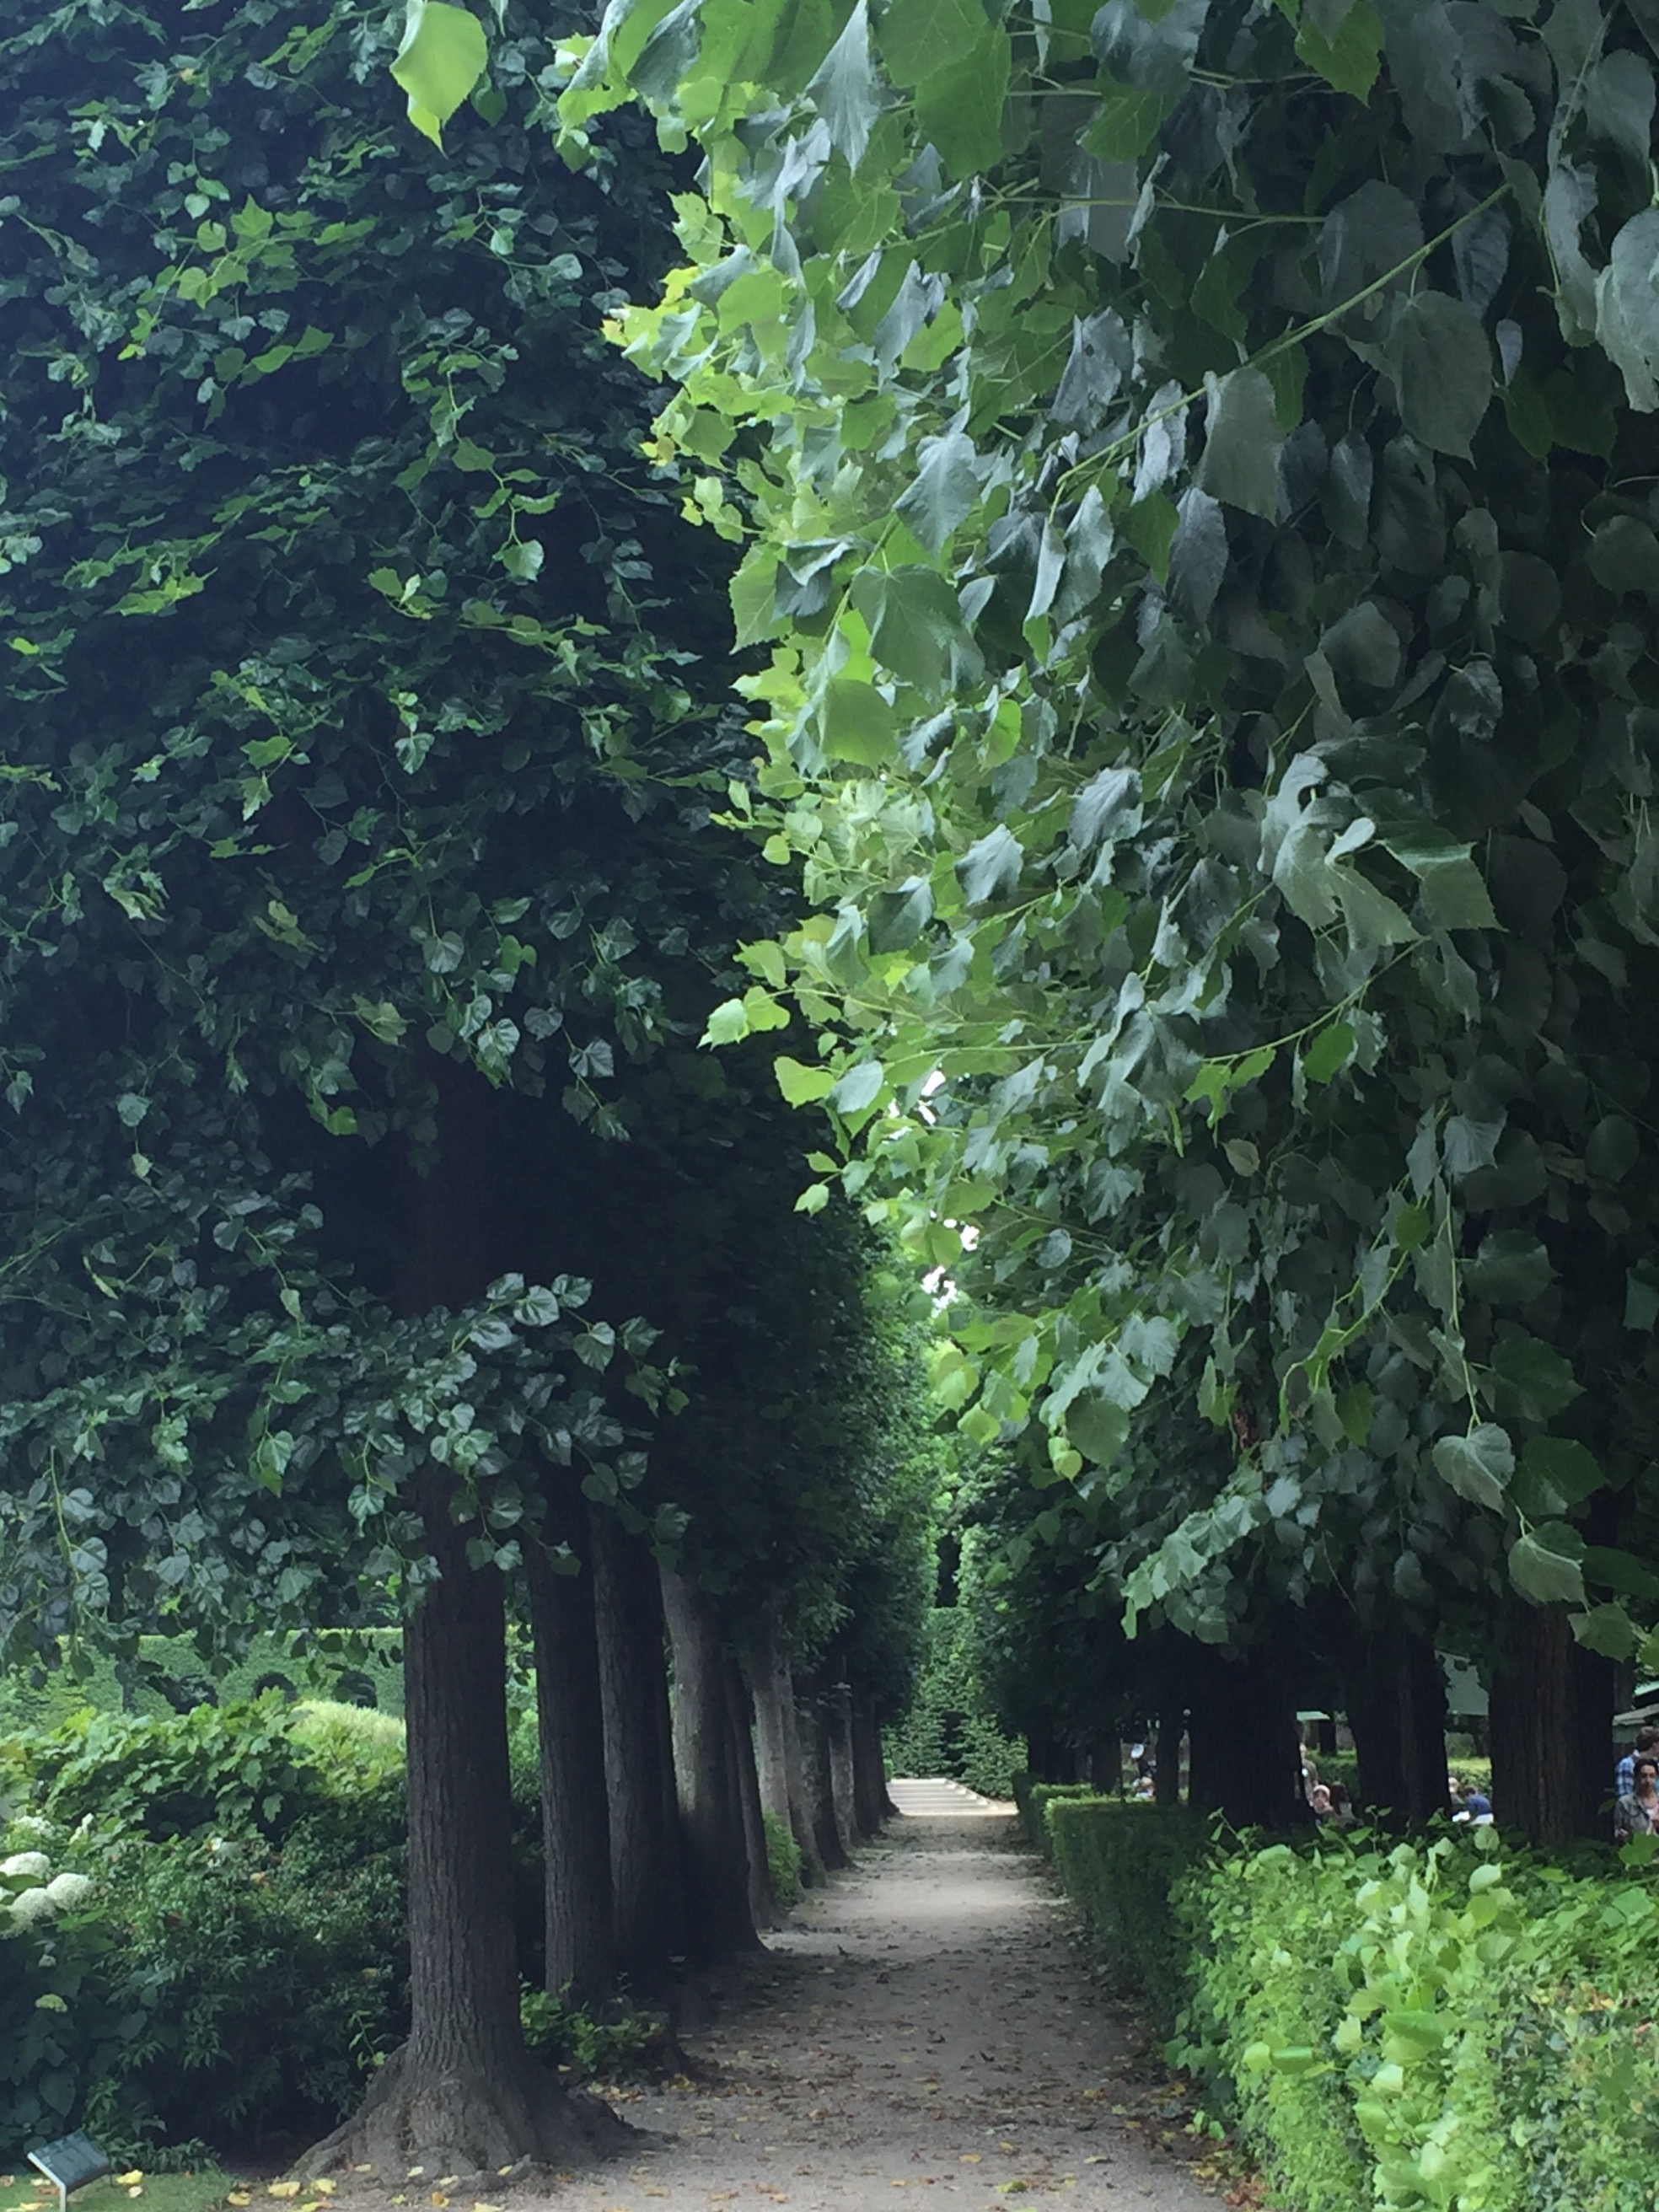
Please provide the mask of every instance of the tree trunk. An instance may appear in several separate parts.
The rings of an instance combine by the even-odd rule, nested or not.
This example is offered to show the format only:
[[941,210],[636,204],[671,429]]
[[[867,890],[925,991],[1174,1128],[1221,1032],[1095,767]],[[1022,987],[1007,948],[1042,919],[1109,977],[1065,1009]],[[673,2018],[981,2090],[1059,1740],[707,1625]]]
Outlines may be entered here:
[[802,1752],[803,1777],[811,1832],[817,1855],[823,1867],[831,1871],[843,1870],[852,1864],[836,1820],[828,1717],[818,1698],[809,1694],[797,1703],[797,1721]]
[[1505,1659],[1492,1680],[1490,1714],[1495,1817],[1501,1828],[1540,1845],[1559,1846],[1578,1838],[1604,1838],[1608,1835],[1613,1674],[1612,1662],[1583,1649],[1574,1638],[1565,1610],[1539,1607],[1517,1599],[1507,1610]]
[[404,1628],[404,1668],[407,1731],[411,2031],[409,2041],[380,2070],[361,2111],[300,2162],[312,2176],[336,2165],[372,2166],[380,2175],[399,2180],[415,2163],[434,2173],[490,2173],[526,2156],[563,2165],[625,2132],[609,2117],[579,2110],[526,2050],[520,2021],[518,1965],[512,1915],[511,1801],[506,1719],[502,1577],[493,1567],[473,1570],[465,1560],[465,1528],[451,1522],[445,1489],[430,1484],[425,1502],[428,1537],[442,1572]]
[[1155,1802],[1161,1807],[1171,1807],[1180,1803],[1182,1740],[1187,1725],[1184,1707],[1177,1702],[1162,1709],[1158,1717],[1155,1776]]
[[545,1540],[567,1546],[583,1564],[580,1573],[560,1573],[532,1540],[526,1553],[526,1570],[537,1677],[544,1850],[547,1989],[583,2006],[597,2003],[612,1993],[617,1972],[604,1717],[596,1632],[594,1585],[586,1505],[574,1470],[550,1468],[544,1472]]
[[684,1920],[677,1806],[674,1797],[661,1601],[655,1564],[644,1541],[629,1536],[611,1509],[596,1504],[589,1510],[602,1698],[615,1938],[618,1965],[634,1996],[648,1999],[665,1996],[675,1983],[673,1956],[684,1949]]
[[1360,1793],[1370,1812],[1417,1827],[1448,1808],[1445,1683],[1437,1655],[1426,1638],[1402,1634],[1373,1636],[1363,1644],[1359,1668],[1346,1684],[1347,1713],[1358,1763]]
[[873,1700],[859,1700],[853,1705],[852,1737],[855,1808],[859,1831],[866,1838],[877,1835],[890,1813],[879,1717]]
[[852,1737],[850,1692],[843,1682],[832,1690],[828,1702],[829,1741],[832,1798],[836,1823],[844,1847],[849,1854],[858,1835]]
[[[466,1558],[468,1527],[452,1517],[452,1480],[434,1465],[420,1478],[415,1497],[440,1578],[427,1588],[404,1632],[411,2025],[410,2041],[380,2069],[360,2111],[299,2161],[307,2176],[340,2164],[370,2167],[398,2184],[414,2164],[436,2174],[491,2173],[526,2156],[566,2166],[629,2135],[602,2107],[579,2108],[527,2051],[522,2036],[512,1893],[512,1810],[507,1736],[504,1599],[501,1573],[492,1565],[474,1570]],[[398,1258],[395,1297],[404,1314],[465,1305],[497,1273],[489,1224],[499,1196],[490,1116],[495,1095],[480,1076],[440,1058],[430,1064],[436,1099],[437,1151],[433,1171],[413,1177],[406,1237]]]
[[673,1749],[680,1815],[690,1950],[705,1958],[758,1944],[750,1906],[748,1850],[730,1726],[725,1651],[714,1608],[705,1594],[676,1571],[664,1567],[659,1577],[673,1661]]
[[1299,1745],[1294,1705],[1286,1684],[1269,1658],[1253,1654],[1244,1660],[1215,1662],[1205,1669],[1191,1705],[1189,1797],[1194,1807],[1203,1811],[1219,1810],[1235,1827],[1257,1826],[1281,1831],[1309,1818],[1300,1788]]
[[775,1690],[784,1741],[791,1827],[801,1854],[803,1882],[820,1886],[826,1882],[828,1871],[821,1856],[814,1823],[800,1723],[800,1714],[793,1677],[780,1658]]
[[752,1701],[736,1658],[727,1656],[725,1665],[730,1754],[742,1820],[748,1868],[748,1898],[750,1917],[756,1928],[781,1926],[782,1918],[773,1890],[755,1750]]
[[807,1801],[792,1681],[775,1625],[769,1623],[755,1642],[750,1656],[748,1679],[754,1707],[759,1779],[763,1806],[788,1826],[801,1855],[801,1880],[807,1886],[823,1883],[826,1872],[818,1856]]

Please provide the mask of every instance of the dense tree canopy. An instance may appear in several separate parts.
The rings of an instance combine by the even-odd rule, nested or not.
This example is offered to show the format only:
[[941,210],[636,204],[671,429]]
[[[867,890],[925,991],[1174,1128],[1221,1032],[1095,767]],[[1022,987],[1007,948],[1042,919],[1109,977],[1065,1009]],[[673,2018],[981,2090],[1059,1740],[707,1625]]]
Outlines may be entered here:
[[774,643],[754,696],[766,759],[732,805],[779,863],[799,857],[816,914],[749,962],[819,1026],[822,1061],[779,1060],[787,1095],[826,1102],[844,1143],[840,1180],[952,1277],[960,1297],[941,1376],[973,1435],[1045,1432],[1048,1479],[1114,1500],[1127,1612],[1224,1643],[1241,1629],[1262,1577],[1298,1603],[1325,1589],[1419,1629],[1562,1601],[1590,1651],[1630,1657],[1659,1584],[1620,1537],[1652,1467],[1652,1093],[1655,469],[1659,361],[1649,163],[1659,18],[1643,3],[1087,0],[1003,10],[968,1],[610,8],[560,104],[573,158],[592,118],[633,93],[705,155],[704,190],[678,203],[685,264],[619,325],[631,357],[675,381],[653,448],[698,511],[747,544],[732,592],[741,636]]

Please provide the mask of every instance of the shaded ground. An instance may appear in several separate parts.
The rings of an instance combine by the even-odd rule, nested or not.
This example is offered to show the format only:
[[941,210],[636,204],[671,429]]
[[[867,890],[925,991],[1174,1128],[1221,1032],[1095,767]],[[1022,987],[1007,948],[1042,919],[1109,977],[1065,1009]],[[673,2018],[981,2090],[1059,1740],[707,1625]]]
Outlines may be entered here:
[[896,2190],[920,2192],[963,2212],[1004,2212],[1014,2196],[1051,2197],[1073,2212],[1121,2212],[1149,2203],[1156,2212],[1216,2212],[1216,2199],[1148,2140],[1145,2078],[1135,2079],[1136,2029],[1083,1975],[1066,1920],[1029,1855],[1015,1850],[1012,1819],[952,1784],[895,1784],[904,1813],[853,1873],[810,1900],[722,2001],[714,2025],[683,2039],[706,2079],[651,2093],[620,2110],[658,2138],[625,2162],[578,2179],[546,2202],[558,2212],[750,2212],[783,2203],[799,2212],[895,2212]]

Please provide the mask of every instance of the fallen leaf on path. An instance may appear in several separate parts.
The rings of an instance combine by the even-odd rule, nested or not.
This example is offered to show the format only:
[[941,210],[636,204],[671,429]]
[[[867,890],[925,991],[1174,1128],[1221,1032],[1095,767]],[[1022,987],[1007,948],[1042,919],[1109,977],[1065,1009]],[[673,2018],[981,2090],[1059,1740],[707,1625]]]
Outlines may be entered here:
[[144,2179],[144,2174],[142,2169],[135,2169],[114,2177],[116,2185],[124,2188],[130,2188],[142,2184]]
[[960,2162],[976,2164],[981,2162],[982,2154],[978,2153],[972,2153],[960,2154]]
[[449,2196],[445,2191],[435,2189],[431,2191],[429,2201],[437,2212],[446,2212],[451,2202]]
[[234,2191],[228,2193],[226,2202],[230,2205],[240,2208],[247,2206],[251,2201],[250,2193],[245,2191]]
[[479,2201],[475,2201],[471,2212],[502,2212],[502,2208]]
[[295,2180],[283,2180],[268,2185],[267,2193],[271,2198],[291,2199],[299,2197],[301,2185]]

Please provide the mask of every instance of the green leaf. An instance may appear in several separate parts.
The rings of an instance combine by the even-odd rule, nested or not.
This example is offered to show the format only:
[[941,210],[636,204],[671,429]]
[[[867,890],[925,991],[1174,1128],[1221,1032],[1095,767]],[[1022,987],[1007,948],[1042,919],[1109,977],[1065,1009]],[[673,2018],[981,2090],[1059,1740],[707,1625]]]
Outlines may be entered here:
[[955,872],[969,907],[984,906],[1012,892],[1018,882],[1024,860],[1022,847],[1006,824],[999,823],[972,846],[957,863]]
[[1514,1486],[1516,1503],[1529,1518],[1555,1519],[1603,1487],[1607,1480],[1592,1453],[1576,1440],[1543,1436],[1530,1438],[1523,1449]]
[[1273,385],[1261,369],[1244,366],[1219,379],[1209,378],[1205,443],[1198,476],[1199,485],[1214,498],[1271,521],[1277,516],[1280,500],[1278,464],[1282,442]]
[[1592,1176],[1613,1183],[1621,1181],[1636,1164],[1641,1152],[1640,1138],[1634,1126],[1621,1115],[1608,1115],[1601,1120],[1592,1130],[1585,1147],[1585,1163]]
[[896,509],[914,537],[937,557],[979,501],[980,483],[975,448],[964,427],[965,416],[960,416],[943,434],[921,440],[919,465]]
[[931,692],[943,685],[951,670],[953,649],[971,650],[971,641],[963,624],[956,592],[939,572],[911,563],[889,572],[865,568],[854,579],[849,596],[871,631],[871,651],[878,661],[902,681]]
[[1105,163],[1136,163],[1152,145],[1171,106],[1168,96],[1157,91],[1118,85],[1103,79],[1101,84],[1102,104],[1098,112],[1079,142],[1083,151]]
[[732,997],[719,1006],[710,1014],[700,1042],[702,1047],[716,1047],[740,1041],[749,1034],[750,1024],[744,1000]]
[[821,723],[824,751],[832,758],[872,767],[884,765],[896,757],[897,730],[892,708],[872,683],[836,677],[827,684],[821,709]]
[[1433,1463],[1443,1480],[1462,1496],[1493,1510],[1504,1510],[1508,1485],[1515,1468],[1514,1451],[1506,1430],[1492,1423],[1481,1423],[1464,1436],[1442,1437],[1433,1446]]
[[1649,208],[1626,222],[1613,239],[1607,265],[1595,281],[1596,337],[1623,375],[1631,406],[1644,412],[1659,410],[1659,290],[1655,283],[1655,269],[1659,261],[1659,209]]
[[1588,1546],[1582,1564],[1587,1580],[1649,1604],[1659,1599],[1659,1575],[1629,1553],[1617,1547]]
[[406,94],[410,122],[441,149],[443,126],[471,94],[488,65],[488,46],[483,26],[467,9],[448,4],[448,0],[408,0],[404,38],[391,67],[392,76]]
[[1127,1438],[1131,1419],[1127,1409],[1091,1393],[1073,1401],[1066,1415],[1066,1433],[1073,1447],[1097,1466],[1109,1467],[1115,1463]]
[[1393,337],[1401,419],[1407,431],[1434,450],[1460,458],[1469,458],[1472,440],[1490,404],[1493,390],[1492,351],[1478,317],[1461,301],[1443,293],[1426,290],[1415,294],[1401,308]]
[[1524,1335],[1508,1338],[1495,1348],[1491,1365],[1500,1409],[1529,1420],[1546,1421],[1583,1394],[1569,1362],[1562,1354],[1540,1339]]
[[830,1104],[842,1115],[852,1115],[866,1111],[879,1097],[885,1080],[885,1071],[880,1060],[868,1060],[856,1063],[836,1080],[826,1095]]
[[1575,1531],[1562,1522],[1546,1523],[1522,1535],[1510,1551],[1508,1563],[1510,1581],[1522,1595],[1538,1604],[1584,1603],[1585,1596],[1582,1565],[1585,1547]]
[[1590,1608],[1588,1612],[1570,1616],[1573,1636],[1581,1645],[1605,1657],[1617,1661],[1633,1659],[1640,1641],[1639,1632],[1623,1606],[1607,1601]]
[[977,33],[970,43],[948,49],[948,58],[922,78],[916,93],[917,123],[922,137],[933,144],[951,177],[961,179],[990,169],[1001,159],[1003,118],[1012,58],[1008,32],[1001,23],[993,21],[981,11]]
[[1296,42],[1297,55],[1334,88],[1361,100],[1368,99],[1380,69],[1384,35],[1383,21],[1367,0],[1335,0],[1335,5],[1309,5],[1304,9]]
[[1465,1265],[1465,1280],[1476,1296],[1492,1303],[1527,1304],[1541,1294],[1553,1278],[1553,1270],[1547,1249],[1532,1233],[1521,1231],[1503,1231],[1488,1235],[1482,1242],[1474,1259]]
[[775,1078],[785,1100],[793,1106],[804,1105],[827,1097],[836,1080],[830,1069],[805,1065],[787,1055],[779,1055],[773,1063]]
[[881,106],[881,89],[872,58],[867,0],[859,0],[842,33],[805,88],[829,130],[831,143],[855,171],[863,157]]
[[1328,1024],[1302,1056],[1302,1068],[1308,1080],[1321,1084],[1328,1083],[1352,1059],[1356,1042],[1354,1029],[1344,1019]]

